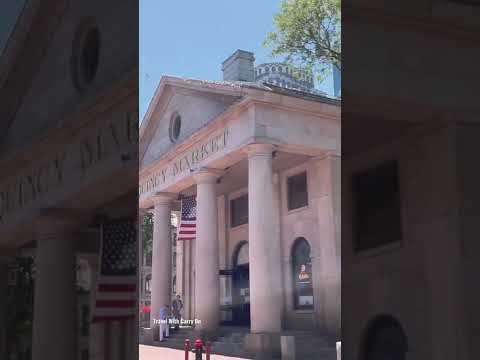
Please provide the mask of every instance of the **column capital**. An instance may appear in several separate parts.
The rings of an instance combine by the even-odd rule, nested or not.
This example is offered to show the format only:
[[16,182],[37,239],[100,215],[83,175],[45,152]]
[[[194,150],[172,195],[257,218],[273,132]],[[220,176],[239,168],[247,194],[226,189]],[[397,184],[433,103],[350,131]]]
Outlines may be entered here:
[[47,209],[43,210],[40,214],[34,221],[34,228],[36,233],[41,236],[45,235],[62,234],[72,232],[75,227],[80,225],[83,219],[80,215],[74,214],[70,211],[66,209],[56,209]]
[[271,156],[273,152],[276,148],[275,145],[268,143],[253,143],[255,144],[251,144],[247,145],[245,150],[248,155],[248,157],[257,156],[264,156],[266,155]]
[[161,192],[154,194],[151,198],[154,205],[154,206],[159,205],[165,205],[169,204],[174,200],[178,198],[178,194],[172,193],[162,192]]
[[217,179],[224,174],[224,171],[222,170],[211,168],[207,168],[203,167],[196,171],[193,176],[195,181],[197,184],[206,183],[212,183],[216,182]]

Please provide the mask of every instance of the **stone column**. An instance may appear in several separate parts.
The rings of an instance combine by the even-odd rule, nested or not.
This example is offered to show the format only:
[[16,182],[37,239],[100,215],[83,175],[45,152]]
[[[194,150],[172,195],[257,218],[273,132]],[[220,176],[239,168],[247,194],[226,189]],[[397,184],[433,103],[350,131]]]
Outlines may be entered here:
[[[5,354],[6,357],[7,349],[7,342],[6,344],[7,336],[7,330],[6,326],[7,322],[7,299],[8,277],[8,262],[11,258],[4,256],[0,256],[0,325],[0,354]],[[0,359],[2,359],[1,355]]]
[[159,325],[154,326],[154,319],[158,319],[160,308],[166,304],[170,305],[171,301],[171,285],[172,267],[171,260],[172,256],[171,221],[171,202],[177,195],[166,193],[160,193],[154,196],[154,214],[152,262],[151,297],[151,308],[150,327],[155,330]]
[[54,360],[76,359],[77,355],[77,336],[76,332],[77,314],[75,285],[76,281],[74,243],[72,233],[73,225],[72,221],[61,213],[49,212],[39,217],[35,225],[37,246],[35,255],[36,273],[34,301],[32,352],[32,360],[39,360],[47,359]]
[[141,320],[140,311],[143,305],[142,299],[143,291],[143,278],[142,273],[144,263],[143,262],[143,221],[146,210],[141,208],[138,209],[137,230],[137,303],[136,301],[137,309],[134,321],[128,320],[125,325],[126,334],[125,349],[125,358],[134,360],[138,359],[138,346],[140,338],[140,334]]
[[340,206],[341,196],[340,157],[332,154],[320,158],[312,159],[312,166],[314,183],[319,185],[311,187],[312,206],[316,211],[318,222],[317,234],[320,238],[316,241],[320,245],[320,249],[312,254],[312,265],[314,269],[313,283],[315,294],[314,301],[321,332],[339,336],[341,307],[341,219]]
[[194,286],[193,282],[192,256],[192,248],[193,246],[192,241],[184,241],[184,258],[185,276],[184,280],[185,284],[185,290],[183,295],[184,305],[184,317],[187,319],[193,319],[193,288]]
[[273,183],[272,160],[273,145],[268,144],[254,144],[248,146],[248,173],[249,213],[249,244],[250,278],[251,320],[251,333],[279,333],[281,329],[281,316],[283,300],[282,285],[281,252],[279,234],[276,228],[275,204]]
[[218,213],[217,208],[216,185],[216,181],[220,174],[217,170],[211,169],[201,169],[194,176],[197,186],[197,234],[195,242],[195,318],[201,320],[201,324],[196,325],[196,329],[203,331],[213,331],[218,328],[220,315],[219,286],[219,251],[217,219]]
[[137,273],[138,277],[138,284],[139,298],[141,298],[142,293],[143,295],[142,272],[144,263],[143,238],[143,223],[146,210],[140,208],[138,214],[138,228],[137,226],[138,232],[138,248],[137,259],[138,269]]
[[[185,241],[178,241],[177,239],[176,246],[176,294],[181,296],[184,302],[185,285],[184,287],[184,253]],[[179,211],[177,214],[178,223],[177,226],[181,225],[180,224],[180,217],[181,215]],[[182,315],[185,315],[184,310]]]
[[143,305],[144,305],[142,300],[145,289],[144,288],[143,268],[144,262],[143,239],[143,226],[144,218],[146,211],[145,209],[139,208],[138,213],[138,223],[137,228],[138,234],[137,267],[138,265],[137,271],[138,281],[137,285],[138,289],[138,308],[139,308],[137,312],[138,316],[138,322],[139,328],[141,323],[140,311]]

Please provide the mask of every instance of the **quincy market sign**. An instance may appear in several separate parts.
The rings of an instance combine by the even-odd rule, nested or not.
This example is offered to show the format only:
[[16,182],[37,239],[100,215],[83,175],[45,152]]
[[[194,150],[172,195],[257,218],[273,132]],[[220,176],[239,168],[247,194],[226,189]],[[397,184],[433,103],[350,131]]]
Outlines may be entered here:
[[40,202],[46,195],[60,190],[70,183],[74,183],[76,179],[82,179],[92,170],[114,156],[118,156],[122,150],[129,146],[136,147],[138,143],[138,113],[134,111],[127,111],[123,110],[115,115],[110,121],[101,124],[87,133],[83,133],[64,148],[51,154],[42,162],[25,170],[12,179],[0,185],[0,225],[5,222],[6,218],[16,212],[28,207],[32,208]]
[[147,179],[139,185],[139,194],[143,195],[172,180],[180,174],[188,170],[189,171],[195,166],[219,151],[225,149],[229,140],[229,129],[225,128],[221,133],[214,136],[208,140],[198,145],[176,157],[164,167],[150,175],[149,175]]

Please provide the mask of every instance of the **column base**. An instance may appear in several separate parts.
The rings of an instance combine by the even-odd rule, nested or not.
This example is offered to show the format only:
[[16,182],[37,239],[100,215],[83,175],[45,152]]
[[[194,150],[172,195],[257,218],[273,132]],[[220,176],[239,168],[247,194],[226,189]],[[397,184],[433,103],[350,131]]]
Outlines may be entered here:
[[256,360],[265,360],[275,358],[279,358],[281,354],[280,333],[253,333],[245,335],[245,348],[249,353],[254,354]]
[[[153,345],[154,339],[154,329],[150,328],[143,328],[141,332],[141,334],[139,340],[140,343],[146,345]],[[157,330],[157,341],[158,339],[158,328]]]
[[194,332],[195,338],[193,341],[196,339],[203,339],[201,340],[205,342],[208,341],[215,341],[221,336],[221,332],[219,329],[215,330],[196,330],[195,328]]

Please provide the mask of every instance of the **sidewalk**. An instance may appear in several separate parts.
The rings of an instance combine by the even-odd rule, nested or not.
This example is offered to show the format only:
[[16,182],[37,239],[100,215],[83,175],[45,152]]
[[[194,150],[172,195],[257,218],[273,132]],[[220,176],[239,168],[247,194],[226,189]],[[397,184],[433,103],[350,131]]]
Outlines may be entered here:
[[[151,346],[143,345],[139,345],[139,360],[184,360],[184,351],[160,347]],[[219,355],[212,355],[210,360],[246,360],[243,358],[231,357]],[[189,359],[194,360],[194,354],[190,353]]]

